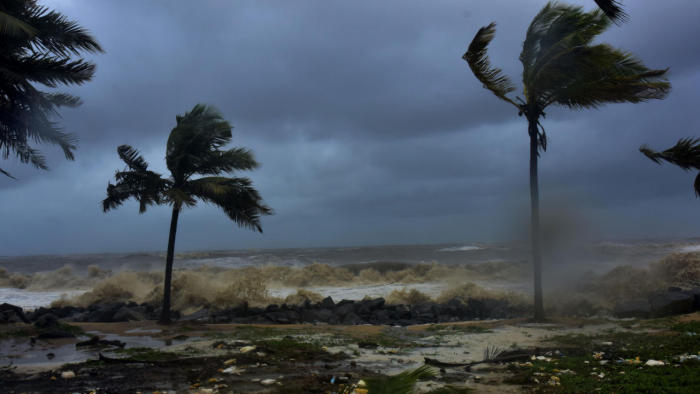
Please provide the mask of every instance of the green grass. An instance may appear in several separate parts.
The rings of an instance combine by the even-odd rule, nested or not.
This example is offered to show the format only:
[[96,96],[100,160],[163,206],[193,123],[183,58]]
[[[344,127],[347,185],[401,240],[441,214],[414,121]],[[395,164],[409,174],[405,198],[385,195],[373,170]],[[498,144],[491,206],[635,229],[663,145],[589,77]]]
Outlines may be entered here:
[[[553,357],[552,362],[540,361],[533,361],[533,367],[511,365],[510,370],[515,374],[509,383],[533,386],[534,391],[572,393],[590,393],[595,392],[612,393],[696,393],[700,387],[700,362],[692,360],[681,363],[677,361],[676,357],[683,354],[698,354],[700,350],[700,335],[688,335],[687,332],[696,333],[700,327],[699,322],[681,323],[669,319],[654,323],[665,330],[657,332],[611,332],[595,336],[579,335],[555,336],[548,340],[548,344],[561,351],[563,355]],[[653,367],[642,365],[649,359],[665,361],[666,365]],[[593,356],[594,352],[604,352],[603,359],[608,360],[603,366]],[[547,386],[551,376],[558,376],[561,386]],[[619,360],[635,359],[640,358],[640,364],[629,364]],[[574,371],[573,374],[559,372],[566,369]],[[603,345],[603,342],[612,342],[612,345]],[[604,374],[603,378],[591,374]]]
[[179,355],[172,353],[168,352],[164,352],[153,348],[143,347],[133,347],[135,348],[119,349],[114,352],[126,355],[133,360],[137,361],[148,362],[169,361],[177,359]]

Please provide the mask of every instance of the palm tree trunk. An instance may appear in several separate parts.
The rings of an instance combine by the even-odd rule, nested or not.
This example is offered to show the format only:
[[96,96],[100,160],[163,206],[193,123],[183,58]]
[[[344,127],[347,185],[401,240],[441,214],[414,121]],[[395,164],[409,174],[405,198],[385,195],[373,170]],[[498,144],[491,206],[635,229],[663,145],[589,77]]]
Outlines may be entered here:
[[538,176],[538,132],[537,119],[528,119],[528,130],[530,138],[530,185],[531,207],[531,244],[533,265],[534,277],[534,321],[540,321],[544,320],[544,315],[541,274],[542,275],[540,245],[539,199]]
[[162,305],[161,315],[158,322],[162,324],[167,324],[171,323],[170,317],[171,297],[171,291],[172,271],[174,256],[174,248],[176,236],[177,225],[180,209],[176,204],[174,204],[172,214],[170,228],[167,251],[166,262],[164,286],[163,304]]

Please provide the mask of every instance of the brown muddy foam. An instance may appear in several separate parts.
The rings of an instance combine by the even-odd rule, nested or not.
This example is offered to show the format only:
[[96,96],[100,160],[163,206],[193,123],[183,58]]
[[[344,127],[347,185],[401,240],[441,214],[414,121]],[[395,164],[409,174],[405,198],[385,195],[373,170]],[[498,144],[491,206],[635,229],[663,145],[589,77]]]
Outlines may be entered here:
[[[453,298],[497,298],[515,301],[527,300],[525,294],[487,289],[476,284],[501,283],[527,283],[532,279],[529,264],[499,261],[471,265],[411,264],[396,262],[380,262],[339,266],[315,263],[303,267],[273,266],[226,268],[203,266],[196,269],[175,270],[173,281],[173,307],[178,310],[189,311],[206,306],[222,308],[238,305],[244,302],[254,305],[285,302],[295,304],[306,301],[318,302],[323,296],[305,288],[319,286],[347,287],[366,284],[409,285],[419,283],[444,283],[444,292],[435,297],[407,288],[392,291],[386,298],[389,303],[414,304],[429,301],[443,302]],[[617,267],[601,275],[591,274],[575,278],[559,278],[560,287],[549,291],[544,300],[552,307],[565,306],[583,301],[598,307],[609,308],[621,300],[632,299],[669,286],[692,287],[700,284],[700,253],[674,253],[644,268],[628,266]],[[31,274],[15,274],[0,269],[0,286],[39,290],[86,289],[86,293],[73,298],[60,300],[56,304],[85,306],[95,303],[126,301],[159,303],[162,296],[163,272],[147,271],[122,271],[114,273],[91,266],[84,272],[76,272],[70,265],[55,271]],[[271,297],[268,289],[281,287],[296,288],[297,292],[284,299]]]

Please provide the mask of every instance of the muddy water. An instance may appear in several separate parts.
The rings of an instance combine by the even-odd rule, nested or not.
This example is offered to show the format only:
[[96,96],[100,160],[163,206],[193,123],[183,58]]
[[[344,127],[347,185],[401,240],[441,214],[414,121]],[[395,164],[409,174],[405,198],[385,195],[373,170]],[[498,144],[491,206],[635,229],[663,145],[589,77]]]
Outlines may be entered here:
[[183,343],[197,338],[191,338],[176,340],[169,338],[162,338],[155,336],[162,332],[157,329],[133,328],[125,333],[129,335],[121,335],[113,333],[106,333],[96,330],[86,331],[87,335],[76,338],[60,339],[37,340],[33,342],[27,338],[13,338],[0,341],[0,366],[14,365],[25,371],[39,371],[53,369],[67,363],[82,362],[93,359],[98,359],[100,353],[117,358],[119,354],[114,352],[117,347],[77,347],[76,343],[86,340],[93,336],[97,336],[105,340],[125,342],[125,348],[145,347],[161,349],[174,343]]

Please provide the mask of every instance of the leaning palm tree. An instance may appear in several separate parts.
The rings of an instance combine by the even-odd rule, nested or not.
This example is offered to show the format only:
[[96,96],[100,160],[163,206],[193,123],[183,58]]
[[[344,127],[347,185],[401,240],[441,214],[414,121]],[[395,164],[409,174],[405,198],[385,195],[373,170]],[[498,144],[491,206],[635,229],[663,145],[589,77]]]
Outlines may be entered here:
[[[166,164],[171,176],[166,179],[158,173],[149,170],[147,162],[135,149],[127,145],[118,146],[118,154],[127,167],[115,174],[116,184],[108,184],[106,197],[101,204],[105,212],[117,207],[131,197],[139,202],[139,212],[144,213],[149,205],[172,205],[172,213],[167,250],[162,310],[159,321],[164,324],[170,323],[171,285],[175,240],[179,214],[183,207],[194,207],[199,200],[218,206],[239,226],[262,232],[261,215],[269,215],[273,211],[264,204],[261,197],[249,178],[239,177],[224,177],[220,174],[253,169],[259,166],[250,150],[243,148],[222,149],[232,138],[232,127],[214,107],[198,104],[189,112],[176,118],[176,126],[172,129],[167,143]],[[197,174],[209,176],[193,178]]]
[[523,97],[512,98],[508,95],[516,89],[513,83],[497,68],[492,67],[487,56],[487,47],[495,34],[495,22],[480,28],[463,57],[478,80],[499,98],[514,106],[520,116],[524,115],[528,123],[528,133],[530,140],[530,176],[532,256],[534,268],[534,316],[536,320],[544,320],[544,313],[542,295],[539,223],[538,159],[540,151],[547,150],[547,137],[539,120],[545,116],[545,109],[551,105],[559,105],[572,109],[596,108],[604,104],[624,102],[635,103],[664,98],[670,90],[670,85],[664,78],[667,70],[649,69],[631,54],[614,48],[606,44],[592,44],[593,39],[607,29],[611,23],[601,10],[586,13],[579,7],[550,2],[535,16],[528,29],[519,59],[523,65]]
[[[700,170],[700,138],[693,139],[691,138],[685,138],[679,140],[674,146],[661,152],[654,151],[645,146],[640,147],[640,151],[657,164],[661,164],[661,160],[674,164],[685,170],[692,170],[690,169]],[[696,195],[700,197],[700,174],[699,172],[694,181],[694,187]]]
[[[59,146],[67,159],[73,160],[76,138],[65,131],[53,120],[59,107],[74,107],[80,104],[79,97],[53,91],[47,92],[37,89],[38,84],[52,89],[60,85],[81,84],[91,79],[95,70],[95,65],[80,58],[73,60],[71,56],[77,56],[84,52],[102,52],[101,47],[87,31],[61,14],[38,5],[32,0],[3,0],[0,4],[0,150],[4,159],[14,154],[22,163],[29,163],[40,169],[48,169],[45,158],[30,143],[47,143]],[[11,176],[6,170],[0,169],[0,173]]]

